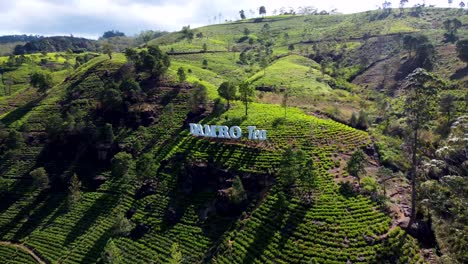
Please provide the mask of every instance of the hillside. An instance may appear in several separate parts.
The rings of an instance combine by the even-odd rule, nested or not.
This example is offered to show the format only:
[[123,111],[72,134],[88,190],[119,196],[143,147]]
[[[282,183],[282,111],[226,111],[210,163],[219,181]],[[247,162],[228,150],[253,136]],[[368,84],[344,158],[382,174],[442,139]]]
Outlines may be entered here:
[[[456,34],[461,40],[468,36],[468,14],[458,9],[423,8],[416,16],[414,9],[372,11],[350,15],[276,16],[238,21],[165,34],[136,49],[99,55],[94,45],[84,44],[81,54],[66,52],[61,47],[44,52],[0,58],[0,263],[416,263],[463,263],[468,260],[466,244],[466,155],[466,127],[468,73],[466,64],[457,57],[456,42],[445,41],[444,20],[456,18],[462,23]],[[452,97],[450,107],[437,106],[436,113],[421,131],[417,185],[419,194],[415,228],[408,226],[411,203],[411,158],[406,141],[411,130],[405,125],[409,116],[404,112],[408,77],[422,66],[443,85],[439,97]],[[246,135],[248,125],[267,131],[267,140],[232,139],[197,137],[190,134],[190,124],[240,126]],[[227,106],[226,98],[221,98],[217,88],[227,80],[239,88]],[[360,152],[362,171],[354,173],[350,164]],[[404,36],[419,38],[417,48],[407,49]]]

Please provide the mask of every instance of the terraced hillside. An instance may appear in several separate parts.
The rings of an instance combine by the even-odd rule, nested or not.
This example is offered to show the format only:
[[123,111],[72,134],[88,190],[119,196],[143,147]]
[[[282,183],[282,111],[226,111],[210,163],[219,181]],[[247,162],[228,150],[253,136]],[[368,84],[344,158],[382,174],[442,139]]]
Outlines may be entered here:
[[[406,218],[408,180],[403,174],[408,168],[401,148],[404,135],[397,126],[401,119],[376,120],[378,111],[400,111],[404,101],[395,90],[400,88],[401,65],[411,60],[400,43],[405,35],[425,32],[434,43],[443,35],[441,21],[454,15],[466,25],[468,16],[456,10],[426,9],[419,19],[410,15],[379,17],[379,11],[351,15],[315,16],[278,16],[209,26],[193,30],[202,34],[192,40],[186,38],[183,32],[171,33],[150,41],[143,47],[109,55],[52,53],[0,58],[3,81],[0,85],[0,257],[1,263],[35,263],[33,255],[12,245],[23,245],[45,263],[425,263],[433,260],[433,256],[423,256],[421,248],[427,246],[402,229],[401,220]],[[449,78],[463,67],[450,45],[447,49],[439,40],[436,49],[449,55],[442,61],[434,61],[433,70],[448,82],[444,94],[454,94],[456,103],[450,110],[454,117],[463,114],[466,76]],[[210,125],[240,126],[246,134],[248,125],[267,130],[267,141],[253,141],[244,137],[234,140],[190,135],[189,122]],[[228,108],[217,90],[225,80],[254,90],[250,96],[237,91]],[[363,153],[366,176],[350,175],[347,163],[358,153]],[[44,91],[31,85],[31,77],[38,72],[51,74],[51,86]],[[298,179],[288,185],[285,164],[289,153],[297,159]],[[360,109],[358,126],[347,119]],[[391,110],[379,109],[380,100],[388,100]],[[457,61],[449,71],[442,65]],[[433,142],[426,142],[425,151],[430,152]],[[384,132],[385,122],[389,130],[401,137]],[[461,37],[467,31],[464,26],[458,30]],[[394,179],[386,191],[387,179]],[[169,57],[152,45],[157,44]],[[384,170],[383,164],[396,171]]]

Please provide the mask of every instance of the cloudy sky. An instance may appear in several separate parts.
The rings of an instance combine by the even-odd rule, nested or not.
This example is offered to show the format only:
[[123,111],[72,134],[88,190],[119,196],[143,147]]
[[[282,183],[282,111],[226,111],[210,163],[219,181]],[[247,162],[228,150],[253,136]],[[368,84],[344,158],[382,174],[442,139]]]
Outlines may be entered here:
[[[189,25],[193,28],[213,23],[215,15],[218,21],[220,13],[222,21],[229,19],[235,20],[239,18],[239,10],[243,9],[248,17],[252,17],[250,9],[256,14],[259,6],[265,5],[268,15],[275,9],[279,10],[282,7],[314,6],[320,10],[330,10],[336,8],[343,13],[350,13],[376,9],[384,0],[370,0],[360,1],[342,0],[325,1],[309,0],[196,0],[189,1],[177,0],[0,0],[0,35],[15,34],[70,35],[97,38],[104,32],[111,29],[120,30],[130,36],[144,30],[166,30],[171,31],[178,30],[185,25]],[[426,5],[434,4],[439,7],[448,6],[448,0],[425,0]],[[423,0],[410,0],[408,6],[423,2]],[[390,0],[393,7],[398,7],[399,0]],[[458,6],[459,0],[454,0],[452,6]]]

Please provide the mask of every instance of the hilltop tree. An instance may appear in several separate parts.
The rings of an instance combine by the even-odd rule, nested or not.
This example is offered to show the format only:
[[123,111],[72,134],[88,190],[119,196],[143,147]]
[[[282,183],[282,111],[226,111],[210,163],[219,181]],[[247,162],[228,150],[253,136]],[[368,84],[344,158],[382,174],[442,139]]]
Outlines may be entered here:
[[246,17],[244,11],[245,10],[240,10],[239,13],[242,20],[246,19]]
[[102,46],[102,51],[103,53],[108,55],[110,60],[111,58],[112,60],[112,52],[114,51],[115,47],[110,43],[109,42],[105,42]]
[[206,87],[202,84],[198,83],[195,83],[194,86],[193,92],[192,92],[188,101],[191,109],[191,112],[197,114],[201,112],[206,108],[207,100],[207,91]]
[[179,80],[179,82],[184,82],[186,79],[186,75],[184,70],[183,67],[179,67],[177,73]]
[[236,86],[231,82],[223,82],[218,89],[218,92],[219,96],[227,100],[227,104],[228,110],[230,107],[230,101],[234,99],[235,99],[236,94],[237,90]]
[[30,176],[32,177],[34,184],[35,187],[41,189],[47,188],[49,185],[49,179],[48,175],[46,171],[43,167],[38,167],[29,173]]
[[400,15],[402,15],[404,11],[404,6],[410,1],[408,0],[400,0],[399,7],[400,11]]
[[360,149],[353,153],[350,159],[351,160],[348,160],[346,168],[349,174],[355,177],[359,180],[361,175],[365,173],[365,156],[364,152]]
[[459,4],[459,6],[462,10],[465,6],[465,4],[462,0]]
[[406,98],[404,108],[404,112],[406,115],[406,120],[410,136],[407,137],[407,142],[410,147],[412,156],[411,163],[411,168],[410,175],[412,192],[411,197],[411,214],[408,228],[410,228],[415,219],[416,213],[416,181],[418,162],[418,155],[420,135],[419,133],[434,116],[437,102],[438,91],[442,85],[442,82],[437,78],[423,69],[419,68],[405,78],[404,90]]
[[186,26],[183,26],[181,31],[180,31],[185,39],[187,39],[188,42],[191,42],[193,40],[194,34],[193,30],[190,29],[190,25]]
[[69,183],[68,192],[68,208],[70,209],[81,200],[81,193],[80,189],[81,187],[81,183],[78,178],[78,177],[75,172],[70,179]]
[[254,94],[254,90],[252,86],[247,82],[243,82],[239,85],[239,89],[241,100],[245,105],[245,114],[247,117],[248,113],[248,104],[250,100],[250,99]]
[[453,3],[453,0],[448,0],[448,3],[451,8],[451,4]]
[[266,15],[266,10],[265,6],[260,6],[259,11],[259,15],[263,16]]
[[447,19],[443,24],[447,32],[444,35],[446,43],[447,42],[452,42],[452,43],[458,40],[458,36],[456,36],[458,30],[462,25],[461,21],[455,18],[453,19]]
[[468,66],[468,39],[464,39],[466,40],[461,40],[457,42],[456,47],[458,55],[458,56],[463,62],[467,63],[467,68]]

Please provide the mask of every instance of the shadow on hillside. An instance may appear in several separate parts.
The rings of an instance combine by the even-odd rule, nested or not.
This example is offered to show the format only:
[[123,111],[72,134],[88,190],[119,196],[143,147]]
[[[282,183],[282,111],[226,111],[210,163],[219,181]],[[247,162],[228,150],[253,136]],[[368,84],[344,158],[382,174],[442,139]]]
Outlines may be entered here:
[[240,263],[248,264],[255,263],[255,260],[260,257],[265,250],[268,246],[274,236],[276,230],[278,230],[284,218],[287,209],[287,205],[286,196],[282,195],[277,195],[277,199],[275,203],[264,217],[262,222],[255,230],[253,236],[254,238],[252,243],[250,243],[249,247],[245,248],[246,254]]
[[27,178],[23,178],[16,180],[16,181],[13,186],[12,189],[7,192],[0,194],[0,215],[4,212],[9,209],[9,207],[16,203],[19,200],[24,197],[25,193],[31,191],[31,186],[32,182],[31,179]]
[[99,238],[92,246],[88,247],[89,249],[84,256],[81,262],[82,263],[98,263],[97,261],[100,256],[101,256],[102,252],[103,252],[108,240],[112,237],[112,234],[110,230],[108,230],[102,234]]
[[[43,190],[36,196],[35,196],[34,200],[27,205],[23,207],[9,223],[1,227],[0,233],[0,237],[2,237],[12,229],[19,223],[21,222],[21,220],[29,216],[32,211],[36,208],[36,206],[45,200],[47,196],[47,194],[49,190]],[[17,235],[15,235],[16,239]],[[15,202],[11,203],[12,204]]]
[[468,65],[467,67],[460,69],[459,69],[452,75],[450,77],[451,80],[458,80],[463,78],[467,76],[468,76]]
[[[291,211],[286,220],[284,226],[281,230],[281,238],[279,242],[278,243],[278,249],[279,249],[281,253],[284,248],[285,250],[285,246],[290,237],[292,236],[298,227],[303,221],[307,212],[307,209],[301,206],[301,207],[296,208],[292,211]],[[293,254],[296,255],[300,255],[302,252],[299,251],[297,247],[293,250],[298,250]]]
[[0,120],[0,122],[7,126],[18,120],[19,120],[29,112],[41,102],[44,97],[45,96],[41,96],[41,97],[31,101],[24,105],[15,109],[7,114],[7,115]]
[[113,209],[117,204],[119,200],[119,196],[114,194],[104,193],[94,202],[92,206],[87,209],[80,219],[73,227],[69,232],[64,242],[66,246],[71,244],[81,235],[93,225],[100,216],[107,214],[109,210]]
[[[58,217],[63,211],[64,200],[64,196],[55,194],[53,195],[49,195],[44,202],[40,206],[35,208],[35,212],[27,217],[27,221],[23,224],[21,226],[15,234],[13,238],[14,241],[18,241],[32,233],[42,222],[45,218],[54,212],[54,210],[58,210],[54,214],[54,218]],[[53,221],[55,219],[51,219],[49,222]]]

